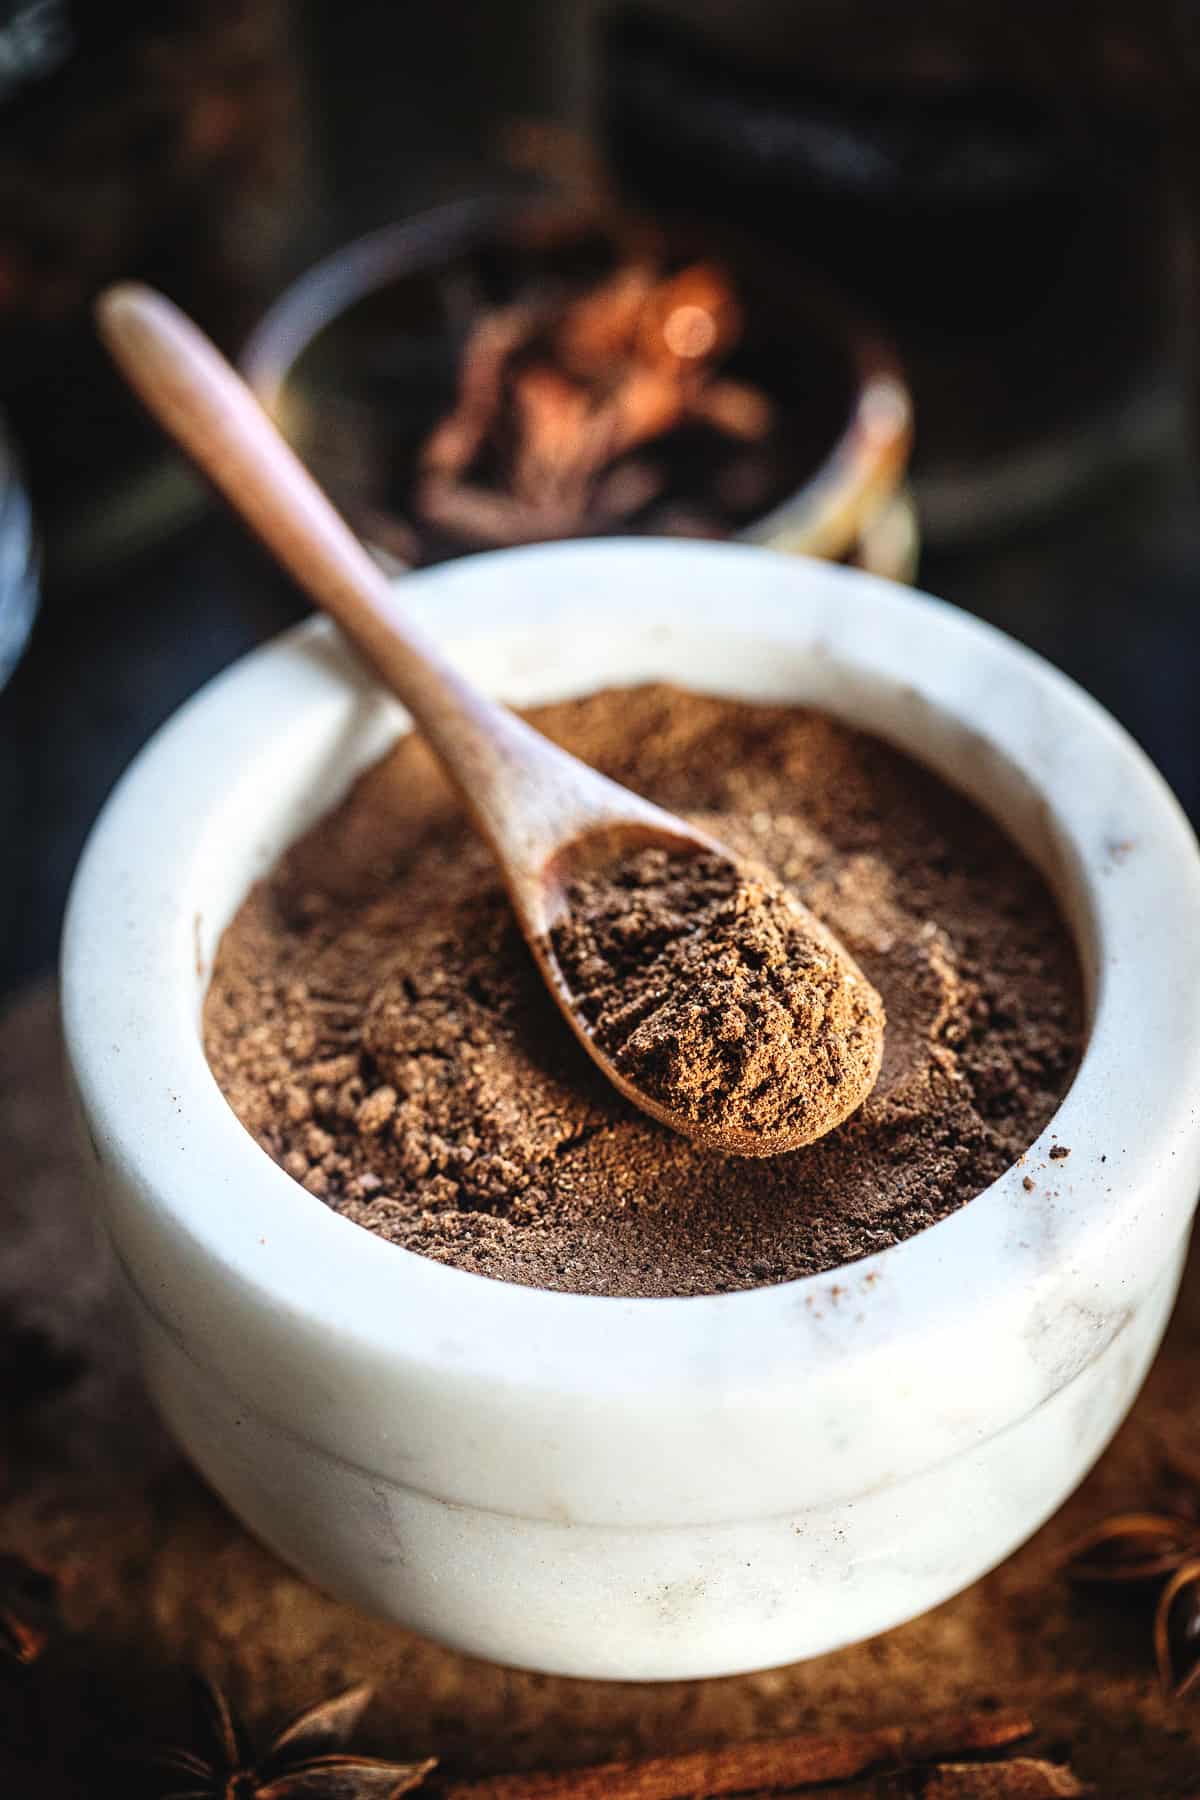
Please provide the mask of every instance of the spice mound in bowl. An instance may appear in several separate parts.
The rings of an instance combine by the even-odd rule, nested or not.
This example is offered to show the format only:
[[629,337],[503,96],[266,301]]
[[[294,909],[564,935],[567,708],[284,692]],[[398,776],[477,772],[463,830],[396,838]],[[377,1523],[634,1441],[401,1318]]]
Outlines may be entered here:
[[714,1129],[724,1143],[755,1154],[813,1141],[844,1121],[871,1088],[878,1074],[884,1020],[879,997],[820,926],[779,883],[719,854],[698,857],[647,845],[568,882],[563,917],[551,933],[555,957],[594,1040],[624,1078],[687,1124]]
[[812,710],[718,698],[660,685],[590,695],[533,710],[533,723],[584,760],[697,824],[783,885],[832,930],[881,997],[888,1016],[882,1068],[867,1101],[824,1138],[784,1155],[747,1160],[706,1151],[623,1102],[569,1033],[522,941],[493,863],[418,738],[402,738],[249,894],[222,939],[204,1009],[205,1047],[216,1078],[244,1126],[299,1184],[350,1219],[409,1250],[507,1281],[589,1294],[661,1296],[738,1290],[829,1270],[907,1238],[963,1205],[1015,1162],[1053,1116],[1079,1061],[1083,1014],[1080,975],[1071,938],[1039,873],[992,820],[933,773],[883,742]]

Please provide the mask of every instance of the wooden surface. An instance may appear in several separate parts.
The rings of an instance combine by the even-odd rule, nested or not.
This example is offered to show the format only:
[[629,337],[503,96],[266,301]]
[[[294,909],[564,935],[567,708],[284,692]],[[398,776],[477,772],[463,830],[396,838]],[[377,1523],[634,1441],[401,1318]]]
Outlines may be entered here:
[[21,999],[0,1021],[0,1546],[54,1568],[62,1580],[75,1690],[85,1691],[92,1718],[127,1735],[168,1732],[182,1711],[186,1670],[199,1664],[218,1672],[259,1730],[353,1679],[370,1679],[377,1692],[358,1747],[398,1756],[436,1753],[456,1771],[486,1773],[711,1744],[747,1736],[915,1721],[943,1708],[997,1703],[1031,1712],[1048,1750],[1061,1753],[1110,1800],[1195,1800],[1200,1794],[1200,1697],[1172,1706],[1160,1698],[1152,1668],[1149,1607],[1073,1596],[1055,1570],[1063,1546],[1105,1512],[1161,1503],[1170,1493],[1161,1473],[1164,1456],[1199,1469],[1200,1265],[1194,1256],[1171,1332],[1133,1415],[1084,1487],[1030,1543],[985,1580],[920,1620],[852,1649],[810,1663],[738,1679],[652,1686],[574,1682],[502,1670],[449,1653],[326,1599],[245,1534],[166,1440],[144,1399],[67,1135],[53,998],[44,988]]

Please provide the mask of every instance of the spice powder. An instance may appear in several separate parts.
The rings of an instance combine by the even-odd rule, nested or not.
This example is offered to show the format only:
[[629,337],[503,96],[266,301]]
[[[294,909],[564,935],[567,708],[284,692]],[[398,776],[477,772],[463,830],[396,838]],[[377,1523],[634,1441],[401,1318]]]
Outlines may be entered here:
[[843,1121],[861,1102],[878,1077],[884,1015],[879,997],[823,926],[766,872],[723,855],[642,844],[574,875],[566,885],[563,914],[550,933],[554,957],[591,1039],[641,1095],[668,1109],[678,1127],[716,1147],[763,1155],[813,1141]]
[[705,1151],[637,1112],[595,1070],[550,1000],[514,921],[494,865],[419,738],[401,740],[249,895],[221,941],[204,1012],[205,1045],[215,1076],[245,1128],[311,1194],[393,1243],[469,1270],[518,1283],[591,1294],[656,1296],[737,1290],[828,1270],[907,1238],[963,1204],[1014,1163],[1055,1112],[1078,1062],[1082,1030],[1081,980],[1073,945],[1042,877],[990,818],[932,773],[884,743],[810,710],[708,697],[657,684],[561,702],[530,713],[538,728],[599,769],[698,824],[786,884],[836,935],[883,998],[887,1019],[882,1072],[864,1105],[827,1137],[786,1155],[751,1160]]

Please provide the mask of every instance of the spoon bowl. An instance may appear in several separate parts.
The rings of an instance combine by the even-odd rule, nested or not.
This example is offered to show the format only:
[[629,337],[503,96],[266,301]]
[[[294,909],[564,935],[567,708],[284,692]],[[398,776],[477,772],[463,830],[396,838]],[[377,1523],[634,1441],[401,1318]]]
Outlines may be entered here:
[[[576,1038],[614,1087],[625,1097],[661,1123],[678,1130],[677,1114],[627,1078],[603,1050],[580,1016],[578,998],[555,950],[554,934],[569,912],[569,889],[577,877],[593,874],[639,850],[659,847],[674,856],[725,856],[735,868],[737,860],[717,841],[674,820],[662,825],[632,819],[593,824],[559,847],[543,867],[541,887],[536,899],[541,918],[526,936],[547,986]],[[696,1122],[687,1125],[687,1135],[703,1146],[739,1154],[760,1155],[797,1146],[792,1138],[777,1145],[737,1132]]]
[[[661,826],[648,819],[594,824],[560,847],[545,866],[526,932],[543,977],[583,1047],[619,1091],[650,1115],[714,1152],[753,1157],[782,1154],[816,1140],[855,1111],[875,1083],[882,1061],[884,1014],[877,993],[831,932],[794,895],[705,832],[668,817]],[[573,895],[603,888],[615,871],[622,910],[619,939],[636,923],[638,894],[629,890],[628,873],[649,863],[658,874],[693,875],[699,891],[723,886],[731,898],[706,933],[707,913],[693,921],[677,914],[646,929],[649,949],[665,928],[673,955],[661,960],[639,997],[617,983],[617,1031],[606,1037],[604,1017],[559,951],[560,939],[572,937]],[[702,1063],[717,1062],[721,1079],[684,1104],[669,1104],[655,1091],[654,1074],[680,1041],[699,1045]],[[777,1000],[778,970],[757,967],[760,952],[770,953],[782,922],[798,967],[788,970],[793,988],[808,969],[815,996],[800,993],[798,1042],[788,1043],[789,1009]],[[729,943],[721,922],[766,913],[773,928],[764,942]],[[750,1025],[784,1034],[775,1049],[755,1043],[753,1029],[724,1042],[719,1022],[731,1008]],[[765,1123],[757,1089],[768,1086],[774,1123]],[[650,1078],[634,1079],[629,1069],[639,1050]],[[828,1024],[845,1014],[845,1026],[831,1046]],[[792,1070],[770,1067],[783,1054]],[[806,1078],[797,1085],[788,1076],[799,1068]],[[708,992],[711,1017],[706,1017],[701,988]],[[647,1029],[657,1033],[657,1044],[645,1044]]]

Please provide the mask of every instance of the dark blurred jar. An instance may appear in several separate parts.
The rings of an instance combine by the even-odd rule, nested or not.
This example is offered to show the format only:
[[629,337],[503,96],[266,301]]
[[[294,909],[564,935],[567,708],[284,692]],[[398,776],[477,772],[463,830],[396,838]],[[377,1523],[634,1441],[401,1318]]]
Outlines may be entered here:
[[148,442],[94,342],[86,307],[99,285],[116,275],[137,275],[161,284],[232,345],[262,302],[293,224],[301,145],[296,77],[288,41],[288,10],[282,0],[179,0],[168,6],[134,0],[0,0],[0,396],[23,454],[36,504],[67,512],[102,470],[111,474]]
[[1168,171],[1168,117],[1146,76],[1148,66],[1113,20],[1137,21],[1131,9],[1100,4],[1086,15],[1028,4],[898,8],[871,0],[816,0],[802,12],[766,1],[666,0],[615,14],[604,29],[600,95],[603,141],[627,194],[641,205],[690,204],[733,219],[825,266],[890,328],[909,373],[920,425],[913,472],[923,535],[936,542],[1008,528],[1052,509],[1123,463],[1153,454],[1182,436],[1185,387],[1179,375],[1175,243]]

